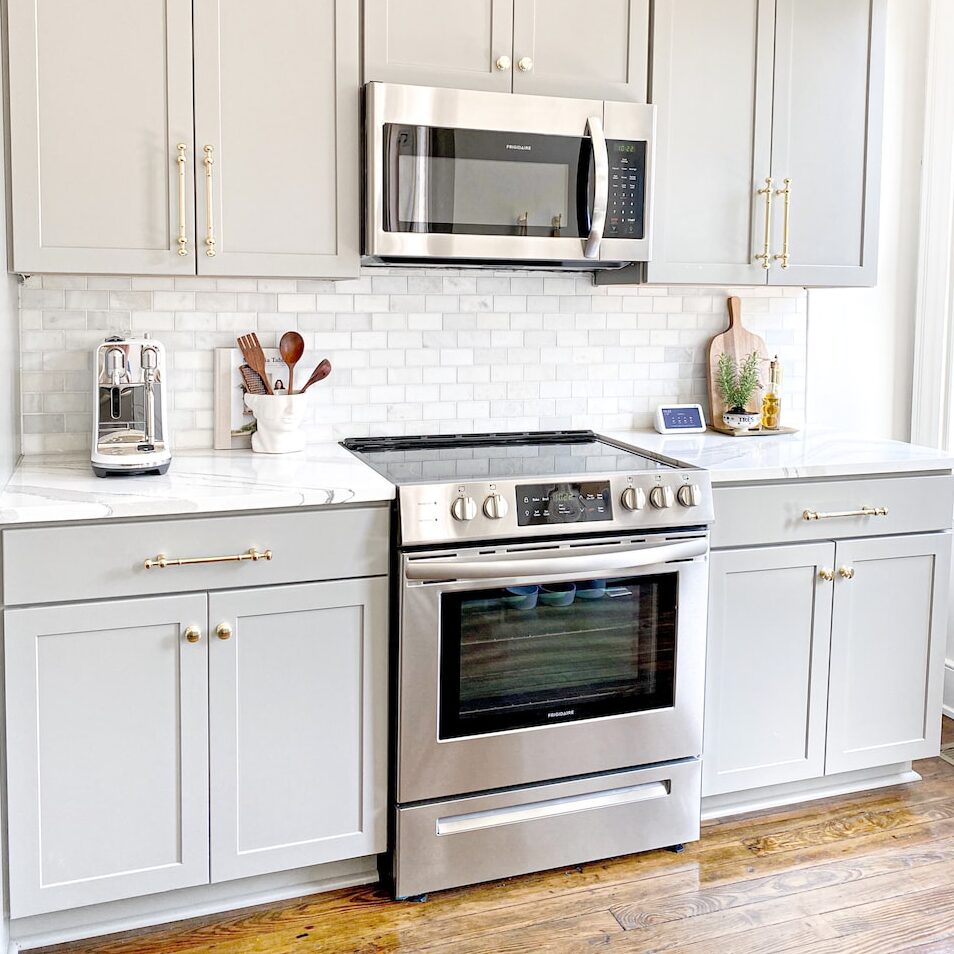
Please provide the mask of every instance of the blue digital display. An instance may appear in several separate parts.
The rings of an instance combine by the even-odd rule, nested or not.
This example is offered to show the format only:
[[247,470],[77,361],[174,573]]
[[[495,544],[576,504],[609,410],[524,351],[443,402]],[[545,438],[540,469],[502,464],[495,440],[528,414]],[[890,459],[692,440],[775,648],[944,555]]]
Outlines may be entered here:
[[683,429],[695,429],[703,427],[703,421],[699,409],[695,407],[687,408],[662,408],[663,425],[668,429],[676,430]]

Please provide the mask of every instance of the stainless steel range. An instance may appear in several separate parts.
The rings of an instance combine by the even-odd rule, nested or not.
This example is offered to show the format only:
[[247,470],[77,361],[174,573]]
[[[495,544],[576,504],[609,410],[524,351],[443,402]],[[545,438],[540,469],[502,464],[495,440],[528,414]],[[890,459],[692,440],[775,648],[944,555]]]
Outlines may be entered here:
[[707,524],[714,518],[708,473],[583,431],[348,440],[343,445],[398,486],[397,492],[391,846],[387,868],[397,897],[695,840],[699,834],[708,540]]

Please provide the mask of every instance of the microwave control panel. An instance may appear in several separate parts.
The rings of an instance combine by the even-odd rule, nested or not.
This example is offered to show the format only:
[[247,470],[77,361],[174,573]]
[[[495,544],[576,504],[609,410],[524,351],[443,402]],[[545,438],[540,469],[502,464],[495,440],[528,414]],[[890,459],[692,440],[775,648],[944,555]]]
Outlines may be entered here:
[[646,143],[641,141],[606,140],[609,159],[609,190],[606,223],[603,234],[605,238],[640,239],[644,237],[644,186],[646,167]]

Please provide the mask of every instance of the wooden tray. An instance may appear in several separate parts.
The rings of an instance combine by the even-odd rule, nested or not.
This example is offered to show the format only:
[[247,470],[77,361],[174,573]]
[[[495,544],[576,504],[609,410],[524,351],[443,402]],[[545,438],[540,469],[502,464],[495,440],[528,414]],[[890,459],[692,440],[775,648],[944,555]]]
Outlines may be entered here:
[[710,425],[710,429],[727,436],[742,437],[768,437],[781,435],[798,433],[799,429],[790,427],[782,426],[773,430],[768,429],[748,430],[743,429],[735,430],[724,428],[717,428]]

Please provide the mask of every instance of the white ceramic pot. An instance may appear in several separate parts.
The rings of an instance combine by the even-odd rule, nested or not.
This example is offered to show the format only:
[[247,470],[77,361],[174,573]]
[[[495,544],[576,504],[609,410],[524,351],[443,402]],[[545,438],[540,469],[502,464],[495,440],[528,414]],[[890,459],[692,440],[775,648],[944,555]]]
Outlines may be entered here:
[[724,412],[722,420],[726,427],[732,430],[744,430],[751,429],[757,426],[760,420],[760,413],[742,413]]
[[273,454],[301,452],[305,446],[305,434],[303,426],[307,413],[309,397],[308,392],[291,395],[285,394],[263,395],[245,394],[245,403],[256,418],[257,428],[252,437],[252,448],[255,452]]

